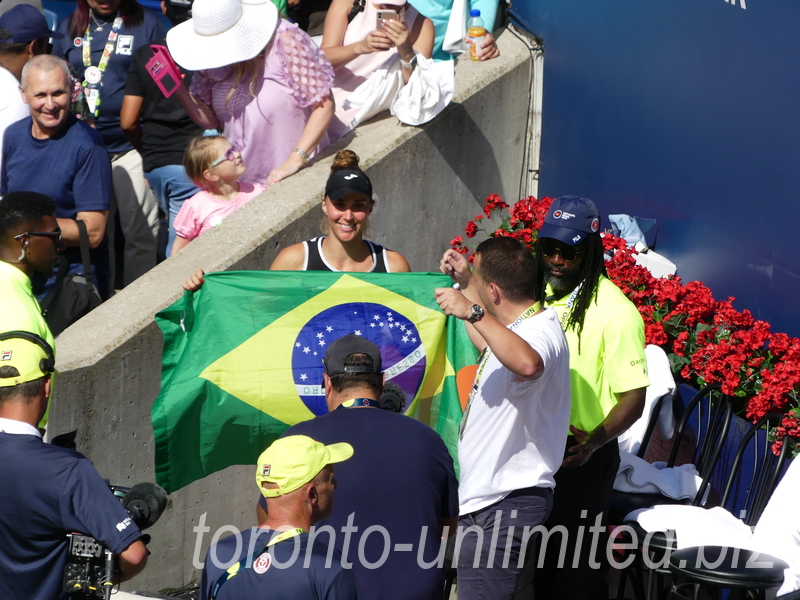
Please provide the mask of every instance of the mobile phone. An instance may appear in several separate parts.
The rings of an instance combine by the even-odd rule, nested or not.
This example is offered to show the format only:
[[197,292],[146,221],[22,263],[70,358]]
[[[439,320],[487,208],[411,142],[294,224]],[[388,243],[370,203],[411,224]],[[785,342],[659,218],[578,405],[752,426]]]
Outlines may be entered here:
[[383,20],[398,20],[398,15],[397,11],[393,10],[377,10],[376,25],[376,29],[383,30]]
[[151,48],[153,52],[153,56],[146,64],[146,69],[165,97],[169,98],[182,84],[182,76],[180,71],[168,51],[166,47],[153,44]]

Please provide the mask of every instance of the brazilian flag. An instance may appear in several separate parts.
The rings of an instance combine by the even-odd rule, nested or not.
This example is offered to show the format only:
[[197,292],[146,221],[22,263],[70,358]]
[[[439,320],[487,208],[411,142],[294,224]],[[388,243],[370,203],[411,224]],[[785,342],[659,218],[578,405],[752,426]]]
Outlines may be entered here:
[[362,273],[247,271],[207,274],[202,290],[188,294],[155,317],[164,335],[161,393],[153,405],[152,420],[156,445],[156,478],[169,493],[230,465],[255,463],[261,452],[289,426],[327,412],[324,395],[322,359],[329,343],[352,332],[373,341],[380,348],[386,380],[401,386],[407,397],[405,413],[431,425],[442,436],[455,459],[458,426],[462,412],[456,387],[456,373],[463,367],[475,363],[476,353],[461,322],[442,313],[435,302],[433,289],[452,285],[449,277],[431,273],[374,274]]

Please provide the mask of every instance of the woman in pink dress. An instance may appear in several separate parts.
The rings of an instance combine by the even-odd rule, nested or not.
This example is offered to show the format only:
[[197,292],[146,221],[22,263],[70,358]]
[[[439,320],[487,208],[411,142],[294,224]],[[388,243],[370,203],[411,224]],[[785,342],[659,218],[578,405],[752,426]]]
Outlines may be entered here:
[[[332,143],[357,125],[353,119],[359,111],[358,107],[345,108],[344,104],[349,95],[387,61],[399,55],[404,80],[407,84],[416,64],[417,52],[427,58],[431,58],[434,40],[434,27],[432,21],[422,16],[403,0],[384,0],[375,4],[370,0],[364,0],[364,9],[355,16],[348,25],[348,18],[355,0],[333,0],[326,18],[321,47],[335,69],[335,78],[332,90],[335,102],[335,114],[328,131]],[[379,30],[377,20],[378,10],[393,10],[398,13],[398,19],[383,21]]]
[[274,5],[268,0],[195,0],[192,9],[192,19],[173,28],[167,35],[167,45],[176,62],[188,70],[196,71],[189,91],[182,85],[177,93],[191,118],[204,129],[222,129],[226,138],[240,146],[243,160],[249,166],[242,182],[269,186],[299,171],[315,153],[328,144],[326,132],[334,111],[330,90],[333,79],[333,69],[324,54],[316,48],[306,33],[280,17]]

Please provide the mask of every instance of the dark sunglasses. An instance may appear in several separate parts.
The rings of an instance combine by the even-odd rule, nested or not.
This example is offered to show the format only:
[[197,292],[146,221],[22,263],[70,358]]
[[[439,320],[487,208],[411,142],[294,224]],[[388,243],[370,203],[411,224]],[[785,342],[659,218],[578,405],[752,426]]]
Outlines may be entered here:
[[240,148],[238,144],[234,142],[226,151],[223,156],[215,160],[211,165],[211,167],[217,166],[226,160],[234,161],[236,157],[236,153],[240,152]]
[[577,246],[572,246],[557,243],[549,239],[544,239],[539,242],[541,249],[543,255],[547,257],[553,257],[556,253],[560,254],[564,261],[569,262],[573,262],[581,252]]
[[55,243],[61,241],[62,236],[62,232],[60,228],[57,228],[56,230],[49,232],[24,232],[14,237],[13,239],[18,240],[23,237],[27,236],[46,237],[50,239]]

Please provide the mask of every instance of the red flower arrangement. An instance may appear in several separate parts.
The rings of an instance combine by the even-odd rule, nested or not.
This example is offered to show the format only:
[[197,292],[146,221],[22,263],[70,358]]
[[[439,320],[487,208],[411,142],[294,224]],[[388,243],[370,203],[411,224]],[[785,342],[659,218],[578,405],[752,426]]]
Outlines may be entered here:
[[[667,354],[675,377],[699,389],[710,383],[719,383],[723,392],[736,399],[738,411],[754,421],[772,411],[782,411],[785,415],[782,424],[775,429],[773,450],[777,453],[787,439],[792,445],[793,454],[800,452],[800,339],[770,331],[769,323],[755,320],[749,310],[739,311],[733,307],[734,297],[721,301],[715,300],[709,288],[697,281],[683,284],[679,277],[656,278],[636,262],[637,251],[628,247],[624,240],[606,231],[603,235],[603,244],[609,259],[605,264],[610,278],[637,307],[644,321],[647,343],[661,346]],[[510,207],[495,193],[487,197],[483,213],[466,224],[465,231],[467,238],[474,238],[481,230],[490,237],[509,236],[521,240],[532,250],[552,199],[531,197],[521,200]],[[450,241],[454,249],[473,258],[461,235]],[[492,217],[501,217],[500,225],[492,231],[481,227]]]

